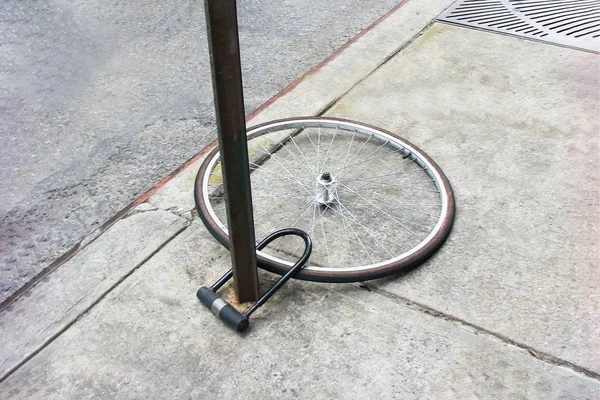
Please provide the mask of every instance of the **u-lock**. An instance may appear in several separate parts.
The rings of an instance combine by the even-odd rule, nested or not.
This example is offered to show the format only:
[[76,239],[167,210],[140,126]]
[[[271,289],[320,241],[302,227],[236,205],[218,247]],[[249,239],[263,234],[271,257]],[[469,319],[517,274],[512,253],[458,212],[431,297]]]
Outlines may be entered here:
[[239,332],[244,332],[249,326],[249,316],[271,298],[284,284],[304,267],[310,257],[312,250],[312,241],[309,235],[305,232],[299,229],[293,228],[288,228],[274,232],[261,241],[257,246],[257,250],[261,250],[274,240],[281,237],[290,235],[297,236],[303,239],[305,244],[304,252],[295,264],[283,275],[251,306],[245,312],[240,312],[227,302],[215,293],[228,281],[233,277],[233,270],[231,269],[214,284],[209,287],[202,287],[198,289],[197,296],[199,300],[227,325]]

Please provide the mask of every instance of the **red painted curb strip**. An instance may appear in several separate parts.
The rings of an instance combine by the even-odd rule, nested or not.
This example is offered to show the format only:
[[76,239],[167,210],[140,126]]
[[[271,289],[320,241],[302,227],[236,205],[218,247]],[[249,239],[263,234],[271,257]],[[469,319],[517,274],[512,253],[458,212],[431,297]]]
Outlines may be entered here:
[[272,97],[247,116],[246,121],[249,121],[277,100],[282,97],[293,89],[308,76],[317,72],[341,54],[348,47],[371,30],[380,23],[386,19],[410,0],[402,0],[393,8],[379,18],[366,28],[353,37],[325,59],[298,78]]
[[[138,205],[145,202],[168,182],[189,166],[201,158],[208,150],[213,148],[216,144],[218,140],[214,140],[172,172],[112,217],[93,233],[96,237],[83,246],[82,244],[87,238],[84,239],[72,247],[37,274],[23,286],[0,304],[0,312],[6,309],[25,293],[60,266],[69,260],[81,249],[88,245],[126,215],[134,208]],[[380,17],[366,28],[353,37],[330,55],[291,83],[249,114],[246,118],[246,122],[248,122],[293,89],[308,76],[317,72],[341,54],[348,47],[391,15],[410,0],[402,0],[393,8]]]

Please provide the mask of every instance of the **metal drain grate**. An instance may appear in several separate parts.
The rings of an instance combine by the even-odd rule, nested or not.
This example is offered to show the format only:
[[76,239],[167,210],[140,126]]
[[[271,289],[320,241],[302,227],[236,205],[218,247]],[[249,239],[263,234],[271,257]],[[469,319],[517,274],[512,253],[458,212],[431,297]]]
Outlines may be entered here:
[[437,20],[475,27],[482,29],[509,34],[596,52],[600,52],[600,0],[459,0],[444,12]]

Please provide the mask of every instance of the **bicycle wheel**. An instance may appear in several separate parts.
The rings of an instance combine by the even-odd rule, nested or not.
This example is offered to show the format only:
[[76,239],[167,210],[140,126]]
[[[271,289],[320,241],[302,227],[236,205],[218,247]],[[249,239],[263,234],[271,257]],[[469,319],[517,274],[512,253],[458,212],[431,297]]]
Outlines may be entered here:
[[[313,239],[313,251],[309,263],[296,277],[300,279],[325,282],[352,282],[381,278],[419,265],[441,246],[449,234],[454,220],[455,206],[452,190],[447,178],[433,160],[414,145],[392,133],[365,124],[334,118],[306,117],[273,121],[251,128],[247,132],[255,226],[257,241],[277,229],[291,226],[306,231]],[[195,183],[195,200],[200,217],[209,231],[220,243],[229,249],[229,242],[218,147],[216,145],[200,167]],[[300,244],[284,239],[257,253],[258,262],[262,268],[283,275],[292,265],[302,248]]]

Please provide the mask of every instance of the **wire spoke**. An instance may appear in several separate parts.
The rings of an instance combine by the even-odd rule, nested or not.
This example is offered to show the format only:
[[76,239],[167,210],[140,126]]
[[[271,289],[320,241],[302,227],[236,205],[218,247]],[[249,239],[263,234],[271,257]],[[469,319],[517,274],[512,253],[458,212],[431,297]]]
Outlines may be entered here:
[[[272,158],[276,158],[282,161],[284,161],[297,166],[307,169],[306,166],[282,157],[274,153],[269,153],[257,149],[256,151],[266,155],[268,155]],[[311,169],[307,170],[313,175],[314,175],[314,171]],[[286,145],[284,147],[287,149]]]
[[[268,178],[260,177],[260,180],[263,181],[271,182],[272,181],[289,180],[291,179],[289,178],[283,178],[279,177],[275,178]],[[304,178],[298,177],[297,178],[297,179],[301,180]],[[312,185],[312,182],[311,183]]]
[[390,218],[395,221],[406,230],[414,236],[420,239],[422,239],[415,233],[410,229],[400,222],[395,218],[384,211],[371,202],[363,196],[341,183],[338,183],[341,185],[345,187],[349,190],[355,193],[364,200],[372,206],[379,210],[381,212],[386,215]]
[[360,165],[368,161],[375,159],[381,158],[389,154],[395,153],[399,151],[399,149],[392,151],[376,157],[370,157],[377,152],[382,148],[388,144],[389,144],[389,140],[388,140],[381,145],[368,155],[363,158],[362,161],[357,162],[353,164],[350,164],[344,167],[340,170],[338,171],[340,179],[344,174],[343,171],[350,167]]
[[[290,175],[288,176],[284,175],[277,171],[270,169],[259,164],[257,164],[253,162],[249,162],[250,166],[258,170],[259,168],[270,174],[274,174],[282,178],[284,178],[288,180],[294,180],[295,176],[290,173]],[[251,180],[252,178],[252,173],[251,175]]]
[[[383,237],[380,237],[379,239],[388,243],[389,243],[394,246],[397,247],[399,246],[398,243],[392,241]],[[344,204],[349,204],[346,202],[344,202]],[[341,203],[340,204],[341,206]]]
[[[285,221],[289,219],[291,217],[297,214],[300,210],[304,209],[304,211],[295,221],[292,225],[293,226],[301,219],[309,208],[308,206],[312,199],[309,199],[308,201],[303,204],[300,208],[289,215],[285,218],[279,221],[276,225],[272,227],[269,231],[273,231],[278,227]],[[278,238],[276,242],[278,242],[282,238]]]
[[[295,227],[297,223],[306,213],[307,210],[308,212],[309,207],[306,207],[305,211],[291,224],[291,227]],[[282,236],[273,242],[272,247],[273,249],[277,249],[278,243],[282,242],[281,241],[284,237]],[[283,221],[280,221],[276,226],[271,229],[271,231],[273,231],[279,226],[280,226]],[[305,203],[306,204],[307,204],[312,201],[312,199]]]
[[[377,198],[373,198],[373,200],[389,205],[410,211],[414,211],[414,212],[428,216],[432,218],[438,218],[438,216],[416,209],[408,207],[395,203],[390,202]],[[367,205],[361,203],[349,202],[344,199],[344,203],[347,204],[361,206],[365,206]],[[439,208],[441,204],[436,204],[438,205],[427,205],[430,207],[434,207]],[[414,205],[416,204],[411,204]]]
[[[317,203],[314,203],[313,208],[313,213],[311,225],[310,229],[305,232],[310,235],[313,231],[318,221],[322,216],[325,212],[326,208],[323,209],[319,215],[318,219],[316,221],[315,219],[316,211],[318,207],[317,208]],[[289,261],[293,258],[295,254],[303,244],[304,243],[300,243],[292,253],[288,260]]]
[[[400,169],[416,160],[416,158],[412,157],[411,156],[411,160],[405,161],[401,164],[391,171],[382,175],[375,176],[372,180],[377,180],[385,177],[397,175],[406,173],[406,169]],[[362,178],[348,178],[350,179],[345,179],[346,182],[354,180],[361,179]]]
[[358,178],[353,180],[357,181],[355,180],[363,181],[367,181],[368,183],[359,187],[358,189],[359,189],[372,184],[379,185],[395,187],[399,187],[411,189],[415,190],[419,190],[438,193],[440,192],[437,190],[430,189],[412,186],[407,186],[403,184],[396,184],[384,182],[375,182],[371,180]]
[[316,164],[316,169],[318,172],[318,168],[320,164],[320,151],[321,133],[321,126],[319,126],[318,129],[318,133],[317,150],[317,154],[316,159],[317,157]]
[[323,173],[329,154],[330,151],[338,131],[338,130],[337,126],[336,129],[334,133],[331,141],[328,148],[324,158],[323,164],[322,164],[320,169],[317,170],[318,174],[317,176],[319,176]]
[[313,149],[317,150],[317,148],[314,142],[310,136],[309,132],[308,130],[303,128],[303,132],[306,133],[307,138],[308,138],[312,145]]
[[281,205],[287,200],[292,197],[296,195],[296,193],[292,193],[284,198],[276,204],[271,207],[266,211],[262,213],[257,216],[255,216],[255,220],[257,220],[261,218],[265,215],[270,213],[273,214],[278,214],[286,211],[281,211],[273,212],[273,210],[277,209]]
[[356,134],[356,132],[353,132],[352,137],[347,150],[346,153],[343,164],[342,165],[342,170],[346,165],[346,164],[350,151],[351,148]]
[[[277,158],[273,158],[287,173],[291,175],[292,179],[293,179],[305,190],[306,190],[309,195],[311,194],[309,190],[302,184],[286,167],[281,164]],[[268,152],[268,150],[266,150],[263,145],[259,143],[259,144],[264,150]]]
[[[375,263],[375,261],[372,256],[370,252],[369,252],[357,233],[356,232],[348,222],[348,226],[353,233],[355,237],[369,258],[371,262],[371,263]],[[345,220],[345,217],[342,212],[333,208],[330,208],[333,210],[341,215],[342,215],[343,221]]]
[[[392,272],[406,264],[405,255],[412,250],[426,254],[430,249],[417,247],[424,241],[437,241],[448,227],[440,221],[449,218],[454,211],[453,203],[444,201],[451,194],[443,183],[444,176],[435,164],[430,165],[426,154],[397,137],[376,129],[334,119],[308,118],[277,122],[253,130],[248,140],[248,147],[252,154],[249,164],[257,239],[283,227],[299,227],[313,238],[313,252],[305,275],[311,279],[328,280],[367,276],[377,268]],[[203,191],[197,201],[207,202],[208,214],[203,206],[199,210],[205,221],[213,222],[227,233],[226,209],[222,165],[218,152],[211,157],[212,171],[204,170],[206,175],[202,179]],[[297,238],[280,237],[262,253],[284,268],[297,260],[303,245]],[[326,171],[332,175],[331,184],[318,178]],[[325,187],[328,191],[327,200],[330,204],[319,204],[326,199],[318,195]],[[317,271],[324,268],[328,270],[327,275]]]
[[[281,198],[281,196],[267,194],[255,195],[257,194],[252,194],[252,198],[264,199],[277,198]],[[214,196],[209,198],[211,201],[217,204],[222,204],[226,197],[222,196]],[[226,208],[225,207],[224,203],[222,206],[214,207],[216,206],[211,207],[215,210],[222,209]]]
[[[396,215],[393,215],[394,218],[400,221],[406,222],[425,229],[430,230],[433,228],[426,226],[407,220]],[[350,203],[357,207],[362,209],[366,209],[372,211],[377,211],[372,209],[374,208],[367,206],[369,205],[361,205],[357,203]],[[381,213],[387,216],[388,215],[392,215],[386,213],[382,211],[378,211]]]
[[[342,220],[342,225],[344,229],[344,231],[346,235],[345,237],[349,237],[348,230],[348,229],[346,226],[347,223],[349,227],[350,225],[350,223],[348,222],[346,217],[341,212]],[[353,262],[352,266],[353,265],[355,266],[357,265],[356,260],[353,253],[352,249],[348,249],[350,250],[348,252]],[[373,262],[372,259],[371,262]]]
[[[328,265],[331,269],[331,260],[329,251],[323,222],[322,218],[319,218],[320,223],[321,227],[321,230],[323,234],[323,240],[325,248],[328,261]],[[329,207],[327,206],[324,208],[326,209]]]
[[392,253],[384,246],[379,241],[364,225],[359,222],[355,215],[354,215],[345,207],[343,203],[338,201],[338,204],[346,210],[350,216],[351,217],[353,218],[349,219],[361,227],[374,241],[388,253],[390,257],[393,257]]
[[[307,167],[311,172],[316,179],[317,176],[317,171],[314,171],[310,165],[304,154],[298,146],[293,136],[291,134],[289,137],[294,145],[298,151],[300,155],[306,164]],[[286,146],[286,149],[291,152]]]
[[[360,152],[364,147],[371,139],[374,135],[372,133],[369,137],[358,150],[350,160],[349,163],[351,163],[354,159]],[[336,170],[336,175],[343,169],[347,166],[345,165],[343,165],[341,169],[337,171]]]

